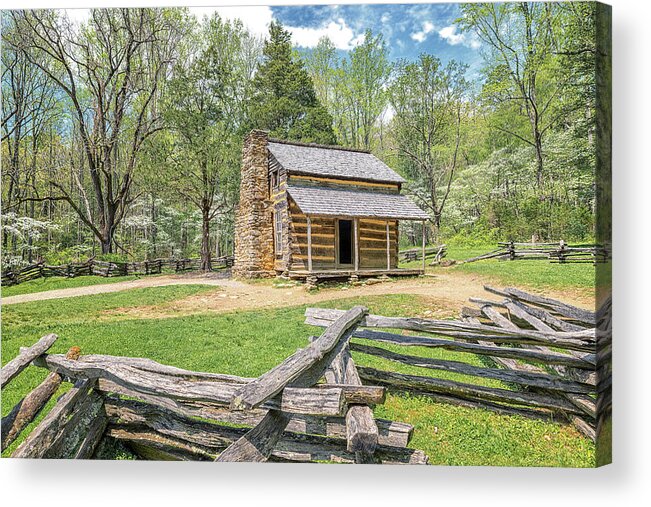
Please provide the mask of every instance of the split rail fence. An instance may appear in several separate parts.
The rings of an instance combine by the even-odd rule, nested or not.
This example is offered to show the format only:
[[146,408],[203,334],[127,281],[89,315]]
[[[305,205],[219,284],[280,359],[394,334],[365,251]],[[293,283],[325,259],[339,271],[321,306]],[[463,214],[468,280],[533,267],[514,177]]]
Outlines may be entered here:
[[[310,338],[310,343],[261,376],[253,378],[185,370],[146,359],[98,355],[83,355],[73,346],[66,355],[46,353],[58,337],[49,334],[5,365],[0,372],[2,389],[30,364],[50,370],[45,380],[21,400],[1,422],[3,452],[35,418],[64,381],[74,384],[12,453],[13,457],[42,458],[97,458],[112,439],[127,445],[143,459],[373,463],[427,464],[429,458],[421,451],[407,447],[414,428],[406,423],[374,418],[373,406],[384,403],[386,389],[429,397],[434,401],[494,411],[498,413],[571,422],[585,436],[594,439],[611,408],[611,302],[610,298],[595,312],[512,288],[484,287],[501,300],[470,299],[474,306],[463,308],[459,321],[370,315],[365,307],[355,307],[348,311],[316,308],[306,309],[306,323],[325,328],[320,336]],[[350,352],[412,366],[502,382],[504,387],[490,387],[476,383],[401,373],[356,365]],[[484,366],[399,352],[382,348],[381,344],[436,348],[478,355],[488,360]]]
[[385,387],[363,385],[348,351],[348,342],[353,331],[368,312],[364,307],[355,307],[334,320],[319,337],[258,378],[245,378],[227,375],[189,371],[160,364],[148,359],[95,355],[81,356],[78,348],[73,348],[65,355],[46,353],[58,337],[49,334],[1,368],[2,389],[30,363],[51,371],[42,384],[25,396],[2,421],[2,451],[6,449],[34,419],[64,381],[74,384],[13,452],[12,458],[73,458],[84,459],[101,456],[103,447],[112,439],[128,445],[135,454],[145,459],[239,461],[285,461],[296,462],[329,461],[349,463],[427,464],[428,458],[422,451],[406,448],[414,428],[409,424],[374,418],[372,407],[384,402]]
[[[2,286],[10,286],[15,285],[39,278],[54,277],[65,277],[72,278],[80,276],[95,275],[107,277],[134,275],[145,275],[160,274],[166,269],[177,273],[195,270],[200,268],[200,258],[187,258],[185,259],[157,259],[139,262],[108,262],[91,259],[83,263],[72,263],[64,265],[48,265],[42,262],[31,265],[15,271],[8,270],[2,274],[1,282]],[[212,261],[213,267],[231,267],[233,263],[233,257],[221,257]]]
[[609,249],[601,245],[582,244],[570,245],[561,240],[557,243],[533,243],[499,242],[497,248],[490,252],[465,260],[465,263],[494,258],[501,260],[548,260],[553,263],[605,263],[612,257]]
[[[439,263],[447,254],[447,247],[445,244],[429,248],[424,250],[424,254],[426,259],[432,258],[432,264]],[[399,252],[399,260],[405,262],[418,260],[423,258],[423,250],[418,248],[404,250]]]
[[[503,414],[516,414],[528,417],[567,421],[573,423],[581,433],[595,440],[598,413],[606,412],[610,402],[610,371],[607,367],[597,372],[597,365],[609,363],[611,348],[609,321],[600,335],[599,361],[597,361],[596,314],[552,299],[537,296],[514,288],[497,289],[485,287],[489,292],[504,297],[499,301],[472,299],[475,307],[463,309],[461,320],[442,320],[366,315],[353,332],[353,338],[366,340],[363,344],[355,340],[350,343],[350,351],[424,369],[451,372],[466,376],[502,381],[505,387],[498,388],[422,375],[411,375],[367,367],[358,367],[359,377],[367,383],[384,386],[396,391],[425,396],[439,402],[490,410]],[[480,367],[463,362],[431,358],[391,351],[375,344],[426,347],[477,354],[487,359],[488,366]],[[306,311],[306,323],[318,326],[328,326],[344,313],[339,310],[311,308]],[[600,315],[610,315],[610,299],[600,310]],[[597,398],[601,404],[597,410]]]

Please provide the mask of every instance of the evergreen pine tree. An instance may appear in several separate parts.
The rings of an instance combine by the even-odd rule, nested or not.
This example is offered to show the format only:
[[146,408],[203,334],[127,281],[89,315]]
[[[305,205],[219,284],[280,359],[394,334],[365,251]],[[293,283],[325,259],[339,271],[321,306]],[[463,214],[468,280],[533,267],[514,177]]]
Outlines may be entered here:
[[253,123],[256,128],[268,130],[273,137],[298,141],[332,144],[336,141],[332,126],[332,117],[317,99],[313,84],[300,58],[293,53],[290,34],[280,23],[272,22],[270,28],[270,38],[265,43],[263,51],[264,60],[255,74],[252,110],[251,114]]

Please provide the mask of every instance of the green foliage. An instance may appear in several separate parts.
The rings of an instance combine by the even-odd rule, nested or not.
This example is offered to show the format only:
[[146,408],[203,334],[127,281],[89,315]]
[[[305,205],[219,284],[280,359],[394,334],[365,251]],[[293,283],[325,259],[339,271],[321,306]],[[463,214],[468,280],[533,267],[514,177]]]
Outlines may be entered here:
[[[56,97],[65,104],[66,115],[49,125],[51,144],[53,125],[68,131],[66,143],[78,150],[82,157],[71,156],[73,178],[68,178],[64,171],[48,175],[48,198],[67,203],[98,240],[104,253],[112,253],[115,247],[113,235],[131,201],[131,193],[137,159],[144,142],[163,127],[156,106],[164,80],[178,54],[177,46],[186,32],[187,22],[183,10],[149,9],[123,9],[94,9],[86,22],[80,26],[72,26],[64,13],[58,10],[14,11],[10,14],[16,29],[2,40],[16,53],[24,55],[32,68],[38,68],[48,88],[54,88]],[[40,98],[27,96],[22,98],[38,104]],[[17,121],[26,129],[25,118],[16,117]],[[35,153],[44,140],[33,144],[32,149]],[[40,200],[35,187],[31,192]],[[25,172],[25,166],[14,170]]]
[[488,228],[482,221],[478,221],[471,227],[467,227],[462,229],[457,233],[446,238],[445,243],[451,248],[460,247],[476,249],[478,248],[482,249],[486,252],[495,247],[502,239],[500,230],[495,228],[493,229]]
[[547,183],[544,190],[540,189],[531,175],[535,170],[535,159],[532,147],[526,146],[503,148],[495,151],[486,159],[462,169],[452,184],[447,213],[443,221],[443,229],[447,238],[461,234],[474,234],[487,240],[500,239],[528,240],[534,235],[540,240],[584,241],[594,237],[594,156],[588,139],[578,134],[575,129],[569,129],[550,133],[543,146],[547,155]]
[[179,62],[174,69],[173,77],[168,82],[165,105],[165,118],[170,131],[154,149],[159,148],[163,153],[153,154],[163,158],[168,171],[151,175],[153,179],[168,181],[172,190],[178,192],[198,209],[201,219],[201,255],[203,268],[209,266],[211,254],[211,225],[218,216],[231,215],[239,195],[239,185],[241,142],[247,120],[248,107],[246,101],[251,75],[252,62],[256,57],[256,42],[244,29],[240,21],[231,22],[223,20],[216,14],[209,18],[205,18],[201,26],[193,32],[188,42],[189,58]]
[[[546,132],[560,122],[558,106],[562,102],[560,90],[571,84],[568,73],[562,68],[556,49],[563,30],[554,6],[548,3],[509,2],[497,4],[483,3],[461,5],[462,15],[459,21],[463,29],[474,32],[484,44],[486,49],[486,79],[480,97],[486,106],[497,113],[492,123],[492,127],[510,137],[535,147],[537,156],[542,156],[540,149]],[[544,160],[538,159],[534,174],[539,186],[544,176]]]
[[[483,73],[471,81],[463,65],[453,61],[443,66],[434,54],[422,54],[414,61],[392,61],[384,35],[367,31],[356,46],[344,52],[324,37],[313,50],[295,50],[287,30],[273,22],[266,43],[247,32],[240,21],[226,21],[215,15],[198,22],[186,9],[98,10],[81,27],[69,26],[65,11],[3,12],[3,68],[14,70],[3,73],[2,222],[2,266],[21,266],[42,258],[53,264],[81,261],[104,250],[122,259],[232,254],[235,234],[234,216],[238,195],[241,141],[250,128],[264,128],[275,137],[369,149],[407,179],[404,188],[432,217],[426,231],[428,242],[491,243],[499,239],[587,241],[595,237],[596,188],[607,197],[609,181],[595,178],[596,103],[596,6],[594,2],[462,4],[459,25],[471,41],[482,41]],[[131,45],[128,27],[137,24],[137,13],[143,13],[142,33],[153,35],[134,52],[127,82],[125,63],[110,58]],[[401,224],[401,247],[420,243],[420,225]],[[64,44],[63,54],[49,54],[33,46],[40,27],[46,27],[47,46]],[[95,76],[65,72],[72,56],[82,64],[96,58]],[[108,100],[125,84],[125,108]],[[100,101],[105,107],[103,128],[97,112]],[[76,94],[64,90],[75,79]],[[109,233],[114,236],[111,248],[104,241]],[[83,133],[91,135],[90,154]],[[11,116],[21,108],[25,117]]]
[[323,37],[314,49],[306,53],[306,66],[314,85],[317,97],[333,116],[333,127],[338,143],[347,146],[369,150],[377,146],[382,116],[386,111],[388,100],[387,88],[394,65],[389,60],[389,49],[381,33],[374,36],[371,31],[367,30],[361,43],[347,53],[346,57],[339,59],[335,46],[329,38]]
[[484,142],[489,149],[489,154],[472,161],[453,183],[445,228],[453,235],[464,229],[498,230],[504,239],[527,240],[533,236],[543,240],[583,240],[594,236],[594,188],[595,172],[594,149],[594,4],[589,2],[563,4],[515,2],[498,4],[463,4],[460,24],[466,31],[474,33],[485,45],[484,83],[477,99],[485,118]]
[[292,51],[291,36],[278,22],[272,22],[270,26],[270,35],[264,46],[262,63],[253,79],[252,116],[252,125],[257,128],[269,131],[272,136],[285,139],[326,144],[334,144],[335,138],[332,129],[332,117],[317,99],[313,84],[300,58]]
[[419,201],[432,216],[436,229],[440,229],[443,212],[450,192],[450,185],[459,166],[463,132],[467,114],[465,100],[469,85],[465,78],[466,66],[452,60],[444,67],[438,59],[430,55],[422,54],[417,62],[400,62],[395,78],[390,89],[390,101],[395,113],[392,123],[392,132],[399,154],[398,160],[404,173],[412,182],[410,189]]

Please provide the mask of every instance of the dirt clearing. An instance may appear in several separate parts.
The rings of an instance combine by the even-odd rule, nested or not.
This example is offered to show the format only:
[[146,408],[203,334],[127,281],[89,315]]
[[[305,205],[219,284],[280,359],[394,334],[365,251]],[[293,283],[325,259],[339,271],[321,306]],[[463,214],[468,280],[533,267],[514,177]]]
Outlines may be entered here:
[[[224,273],[173,275],[150,277],[129,281],[56,290],[7,297],[2,300],[2,305],[116,292],[139,288],[194,284],[215,286],[215,291],[160,304],[111,310],[106,312],[106,318],[124,317],[129,318],[158,318],[216,312],[220,313],[292,306],[346,298],[392,294],[412,294],[425,296],[433,300],[431,317],[444,317],[458,314],[462,306],[467,305],[469,297],[499,298],[483,291],[483,284],[501,285],[486,277],[453,270],[442,270],[438,273],[419,278],[397,279],[380,283],[351,286],[346,285],[326,287],[310,292],[306,291],[303,286],[290,283],[273,283],[269,281],[247,282],[223,277]],[[544,291],[545,295],[590,309],[593,303],[588,290],[567,290]]]
[[[264,282],[250,283],[229,279],[218,280],[214,285],[218,285],[221,289],[209,293],[205,293],[158,305],[151,305],[112,310],[106,313],[107,317],[148,318],[162,318],[203,313],[220,313],[292,306],[303,304],[312,304],[336,299],[393,294],[411,294],[425,296],[433,301],[431,317],[445,317],[458,314],[462,306],[466,305],[470,297],[485,297],[489,299],[499,299],[483,291],[483,284],[495,283],[485,277],[452,271],[447,271],[440,274],[419,278],[401,279],[368,285],[331,287],[309,292],[301,285],[281,284],[277,286]],[[585,308],[590,308],[592,303],[589,297],[576,294],[568,296],[567,290],[546,292],[549,297],[554,297]]]

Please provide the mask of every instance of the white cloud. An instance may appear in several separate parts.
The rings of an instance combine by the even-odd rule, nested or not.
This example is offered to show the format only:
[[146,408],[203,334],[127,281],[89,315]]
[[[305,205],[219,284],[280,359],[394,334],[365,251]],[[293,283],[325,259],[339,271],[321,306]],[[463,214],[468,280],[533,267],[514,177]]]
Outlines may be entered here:
[[[311,48],[316,46],[322,37],[329,37],[337,49],[349,50],[360,44],[364,37],[363,33],[357,34],[347,24],[343,18],[338,18],[316,28],[285,26],[292,36],[292,43],[300,47]],[[273,14],[271,8],[267,6],[230,6],[226,7],[194,7],[189,9],[199,20],[216,12],[222,17],[231,20],[239,18],[250,32],[256,35],[267,37],[270,23],[273,19]]]
[[461,44],[472,49],[477,49],[481,46],[480,42],[474,34],[469,36],[464,33],[457,33],[457,25],[450,25],[441,29],[438,33],[441,38],[445,40],[451,45],[456,45]]
[[77,25],[84,23],[90,18],[90,9],[70,8],[72,9],[65,9],[65,12],[70,21]]
[[420,43],[424,42],[429,34],[434,31],[435,27],[434,24],[429,21],[425,21],[422,25],[422,30],[411,34],[411,38],[416,41]]
[[245,27],[254,35],[268,36],[269,26],[273,18],[272,9],[268,6],[221,6],[219,7],[191,7],[190,12],[200,20],[205,16],[211,16],[215,11],[223,18],[231,20],[240,19]]
[[[200,20],[205,16],[210,17],[214,12],[218,12],[221,17],[229,20],[240,19],[244,25],[252,34],[265,36],[268,35],[269,25],[273,18],[270,6],[218,6],[216,7],[190,7],[189,10],[196,18]],[[90,17],[90,9],[73,8],[64,10],[69,18],[73,23],[78,25],[87,21]]]
[[350,50],[361,43],[364,38],[364,33],[357,34],[348,26],[343,18],[338,18],[337,20],[329,22],[317,28],[296,27],[288,26],[284,27],[292,34],[292,42],[296,45],[302,47],[311,48],[316,46],[322,37],[328,37],[337,49],[346,50]]

